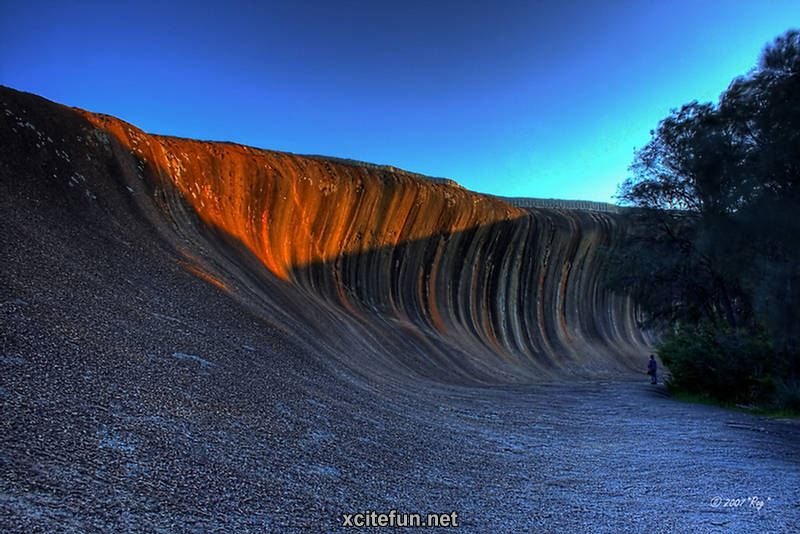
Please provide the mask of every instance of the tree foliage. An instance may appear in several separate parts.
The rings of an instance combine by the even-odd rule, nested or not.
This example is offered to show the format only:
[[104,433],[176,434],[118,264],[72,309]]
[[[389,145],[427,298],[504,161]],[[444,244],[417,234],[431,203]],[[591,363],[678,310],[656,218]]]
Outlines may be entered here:
[[611,284],[630,291],[648,313],[652,322],[673,328],[677,325],[712,325],[717,333],[766,331],[775,356],[789,361],[789,369],[797,376],[797,356],[800,338],[800,130],[800,31],[790,30],[765,47],[755,69],[733,81],[716,104],[692,102],[674,111],[659,123],[646,146],[636,152],[631,177],[620,186],[617,197],[632,208],[630,230],[615,261]]

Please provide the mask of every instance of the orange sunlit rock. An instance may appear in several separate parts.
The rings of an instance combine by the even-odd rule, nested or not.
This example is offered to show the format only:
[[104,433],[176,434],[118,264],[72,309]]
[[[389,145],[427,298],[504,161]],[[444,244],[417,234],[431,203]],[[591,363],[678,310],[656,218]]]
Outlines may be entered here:
[[[393,168],[316,156],[302,156],[225,143],[190,140],[148,134],[116,118],[60,106],[34,96],[3,89],[6,114],[0,117],[9,174],[51,176],[69,199],[105,209],[117,226],[117,213],[146,219],[160,240],[177,252],[176,259],[185,269],[251,306],[259,316],[290,332],[305,320],[309,326],[297,335],[335,336],[324,348],[333,357],[337,334],[358,346],[364,355],[357,368],[385,365],[399,372],[420,373],[440,380],[480,382],[520,382],[558,372],[578,373],[627,368],[648,344],[637,324],[635,307],[628,298],[607,292],[603,282],[603,249],[612,246],[622,220],[616,215],[583,209],[517,208],[499,198],[470,192],[447,180],[431,179]],[[321,320],[342,332],[309,333]],[[302,317],[283,325],[290,308]]]

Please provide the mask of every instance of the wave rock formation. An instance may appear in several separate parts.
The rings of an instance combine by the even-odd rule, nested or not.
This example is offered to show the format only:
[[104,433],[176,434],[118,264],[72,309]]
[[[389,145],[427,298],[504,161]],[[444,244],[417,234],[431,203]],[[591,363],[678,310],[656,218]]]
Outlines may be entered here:
[[[731,510],[723,518],[736,533],[789,532],[798,522],[798,430],[792,425],[713,407],[675,403],[642,378],[648,338],[638,330],[634,304],[604,289],[604,250],[615,245],[628,220],[606,205],[535,199],[504,199],[471,192],[444,178],[431,179],[393,168],[318,156],[300,156],[233,145],[150,135],[118,119],[61,106],[36,96],[0,87],[0,532],[81,534],[87,532],[255,532],[297,534],[356,531],[369,513],[401,518],[408,532],[510,533],[649,532],[693,532],[709,520],[708,496],[744,483],[763,492],[764,514]],[[749,459],[722,465],[719,458]]]
[[368,376],[424,378],[440,382],[472,384],[522,383],[568,375],[592,376],[625,373],[648,346],[636,323],[636,308],[629,299],[610,293],[603,287],[603,250],[613,246],[622,221],[617,214],[589,209],[540,209],[463,189],[450,180],[426,178],[397,169],[317,156],[303,156],[226,143],[200,141],[148,134],[117,118],[64,107],[25,93],[2,89],[0,127],[3,136],[2,171],[3,188],[12,193],[58,196],[73,210],[93,214],[125,239],[128,221],[135,220],[154,230],[152,239],[171,250],[176,263],[247,306],[262,319],[309,341],[327,364]]

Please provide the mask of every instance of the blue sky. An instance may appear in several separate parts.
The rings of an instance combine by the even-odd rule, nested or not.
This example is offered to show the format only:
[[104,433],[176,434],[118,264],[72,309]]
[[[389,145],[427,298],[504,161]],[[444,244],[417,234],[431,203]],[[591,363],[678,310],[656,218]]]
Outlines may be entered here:
[[635,148],[647,143],[650,130],[674,108],[695,99],[714,102],[732,79],[754,67],[762,46],[787,29],[800,27],[800,0],[723,1],[571,1],[419,2],[415,1],[155,2],[54,2],[0,1],[0,83],[72,106],[115,115],[153,133],[235,142],[277,150],[353,158],[454,179],[470,189],[493,194],[609,201],[628,172]]

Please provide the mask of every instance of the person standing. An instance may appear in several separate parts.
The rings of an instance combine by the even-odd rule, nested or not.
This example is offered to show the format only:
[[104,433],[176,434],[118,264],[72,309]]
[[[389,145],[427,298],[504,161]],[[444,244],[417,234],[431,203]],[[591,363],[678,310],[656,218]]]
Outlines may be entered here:
[[657,371],[657,363],[655,359],[653,354],[651,354],[650,359],[648,363],[648,369],[647,373],[651,378],[651,384],[657,384],[657,379],[656,375]]

